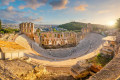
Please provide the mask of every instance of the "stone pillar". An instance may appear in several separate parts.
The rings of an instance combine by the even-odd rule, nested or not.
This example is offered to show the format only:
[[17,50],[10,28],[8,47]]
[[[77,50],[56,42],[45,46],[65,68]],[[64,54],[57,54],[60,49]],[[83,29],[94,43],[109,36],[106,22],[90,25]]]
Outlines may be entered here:
[[24,23],[22,23],[22,31],[24,34],[25,30]]
[[30,33],[30,24],[32,23],[28,23],[27,26],[27,32]]
[[89,32],[93,31],[92,30],[91,23],[88,23],[87,26],[89,28]]
[[24,33],[24,30],[23,23],[21,23],[20,26],[21,33]]
[[21,24],[19,24],[20,31],[22,34],[22,29]]
[[24,23],[24,29],[25,27],[24,31],[25,29],[24,33],[27,33],[27,23]]
[[31,23],[31,34],[34,34],[34,25],[35,24]]

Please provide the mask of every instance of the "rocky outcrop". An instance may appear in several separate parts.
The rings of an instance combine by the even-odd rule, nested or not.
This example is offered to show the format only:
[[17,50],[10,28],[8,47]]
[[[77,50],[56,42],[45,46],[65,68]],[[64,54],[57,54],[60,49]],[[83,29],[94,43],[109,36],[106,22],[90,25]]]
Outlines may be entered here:
[[70,72],[73,77],[77,79],[78,78],[83,78],[87,76],[90,72],[90,67],[92,66],[88,63],[87,62],[86,60],[82,60],[78,62],[77,63],[77,64],[71,67],[71,71]]
[[36,66],[33,70],[29,71],[26,75],[22,76],[21,78],[25,80],[37,80],[35,79],[39,80],[39,78],[45,74],[47,74],[47,72],[45,68],[46,67],[40,66]]
[[102,67],[98,65],[92,64],[90,68],[90,70],[96,73],[102,69]]
[[29,71],[33,69],[33,66],[23,61],[19,60],[13,60],[9,61],[5,60],[4,62],[4,60],[0,60],[0,66],[8,71],[12,74],[18,76],[16,77],[20,77],[20,76],[25,74]]
[[2,79],[3,80],[41,80],[38,78],[40,78],[44,75],[48,74],[48,72],[47,72],[45,67],[40,65],[38,66],[32,65],[21,60],[13,60],[9,61],[5,60],[0,60],[0,80]]
[[117,53],[119,54],[115,56],[113,60],[108,63],[102,70],[99,70],[101,71],[96,74],[90,77],[88,80],[115,80],[119,77],[120,73],[119,75],[120,71],[120,68],[119,70],[120,66],[120,53]]

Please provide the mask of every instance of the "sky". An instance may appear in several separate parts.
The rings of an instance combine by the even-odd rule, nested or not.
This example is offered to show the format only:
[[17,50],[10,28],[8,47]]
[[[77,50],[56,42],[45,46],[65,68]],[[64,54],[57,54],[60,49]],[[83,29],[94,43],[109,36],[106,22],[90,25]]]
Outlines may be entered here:
[[112,21],[116,21],[116,19],[120,18],[120,0],[0,0],[0,18],[3,22],[7,24],[7,23],[12,24],[18,24],[22,22],[32,22],[36,24],[62,24],[67,23],[73,21],[80,22],[91,23],[98,24],[102,24],[106,25]]

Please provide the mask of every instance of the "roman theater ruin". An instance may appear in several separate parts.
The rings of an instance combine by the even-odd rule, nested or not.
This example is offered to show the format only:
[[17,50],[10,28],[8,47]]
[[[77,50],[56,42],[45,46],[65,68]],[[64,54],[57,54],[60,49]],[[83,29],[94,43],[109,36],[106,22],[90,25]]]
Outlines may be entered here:
[[[35,63],[41,64],[47,66],[51,66],[62,67],[75,65],[77,61],[90,58],[93,57],[98,54],[103,45],[105,45],[106,41],[104,41],[101,39],[105,37],[100,34],[97,34],[100,32],[100,28],[98,32],[94,31],[93,28],[90,23],[85,27],[81,29],[81,32],[77,33],[69,31],[70,32],[50,32],[52,31],[46,32],[40,32],[40,34],[36,33],[35,29],[34,28],[34,24],[32,23],[21,23],[20,26],[20,30],[21,34],[16,37],[15,42],[29,50],[34,51],[30,53],[32,54],[25,54],[25,56],[29,57],[30,60],[28,61]],[[75,44],[74,46],[62,47],[55,48],[52,47],[62,46],[68,45],[70,44]],[[45,49],[42,45],[49,46],[53,46],[50,48]]]

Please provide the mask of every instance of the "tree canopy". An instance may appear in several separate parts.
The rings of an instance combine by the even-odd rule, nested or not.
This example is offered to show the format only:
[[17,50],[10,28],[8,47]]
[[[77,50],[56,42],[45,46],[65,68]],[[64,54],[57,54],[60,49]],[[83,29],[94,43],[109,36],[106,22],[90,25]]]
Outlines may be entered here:
[[[116,27],[118,28],[120,28],[120,18],[119,18],[116,23]],[[120,29],[119,29],[119,30],[120,30]]]
[[75,22],[71,22],[69,23],[63,24],[58,26],[58,27],[63,28],[69,30],[73,30],[74,31],[79,30],[79,32],[82,28],[87,26],[87,24],[85,23]]

